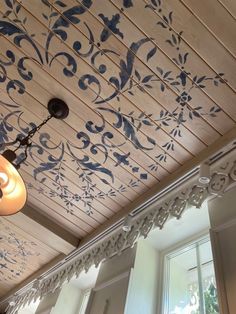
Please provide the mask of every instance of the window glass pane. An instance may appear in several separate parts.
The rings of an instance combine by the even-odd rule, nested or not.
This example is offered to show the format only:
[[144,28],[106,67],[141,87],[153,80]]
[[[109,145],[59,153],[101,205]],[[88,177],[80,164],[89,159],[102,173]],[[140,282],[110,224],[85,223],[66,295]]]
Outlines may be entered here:
[[219,313],[219,308],[217,296],[217,293],[215,277],[213,261],[211,246],[210,242],[205,242],[207,243],[204,243],[199,246],[200,256],[201,265],[202,279],[203,295],[204,299],[205,313],[208,314],[214,314]]
[[217,297],[217,293],[214,269],[210,240],[206,238],[196,242],[190,246],[183,247],[178,251],[167,256],[168,264],[166,277],[167,291],[165,301],[165,314],[219,314],[219,307]]
[[165,313],[172,314],[197,314],[199,309],[199,289],[197,267],[196,249],[193,245],[193,247],[183,250],[177,255],[171,257],[169,261],[169,282],[168,305],[168,311]]

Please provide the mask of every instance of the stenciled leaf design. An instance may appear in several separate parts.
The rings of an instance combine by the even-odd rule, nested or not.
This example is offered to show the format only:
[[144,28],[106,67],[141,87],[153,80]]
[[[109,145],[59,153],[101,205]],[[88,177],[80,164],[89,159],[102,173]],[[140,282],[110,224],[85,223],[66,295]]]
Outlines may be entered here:
[[[152,150],[154,144],[152,143],[153,144],[152,147],[147,147],[141,144],[137,136],[137,132],[136,128],[128,118],[120,112],[116,111],[112,109],[100,107],[98,108],[96,108],[100,111],[105,111],[111,113],[115,116],[117,120],[113,124],[114,127],[118,129],[122,128],[123,131],[125,136],[128,138],[126,139],[130,139],[132,144],[133,144],[136,149],[148,150]],[[148,121],[150,120],[143,120],[143,123],[150,126],[152,124]]]
[[10,36],[14,36],[14,43],[19,47],[21,47],[21,41],[24,40],[28,41],[30,44],[34,49],[41,63],[43,64],[43,59],[39,50],[35,43],[28,34],[18,26],[10,22],[0,20],[0,34]]
[[[77,5],[66,10],[62,12],[62,14],[54,23],[51,28],[52,32],[50,32],[47,39],[45,48],[46,52],[46,60],[48,64],[49,62],[49,47],[52,39],[55,35],[54,33],[58,34],[64,41],[67,39],[67,34],[64,30],[62,33],[62,28],[68,28],[70,25],[70,23],[77,24],[81,21],[78,17],[79,15],[83,14],[89,9],[92,4],[92,0],[82,0],[82,3],[79,5]],[[62,35],[63,32],[63,37]]]
[[157,48],[155,45],[155,47],[151,49],[147,55],[147,61],[149,61],[149,59],[153,57],[156,53],[157,52]]

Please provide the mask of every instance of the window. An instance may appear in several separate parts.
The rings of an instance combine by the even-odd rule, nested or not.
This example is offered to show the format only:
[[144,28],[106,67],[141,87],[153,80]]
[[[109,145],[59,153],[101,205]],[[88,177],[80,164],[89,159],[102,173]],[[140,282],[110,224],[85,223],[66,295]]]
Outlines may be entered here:
[[164,314],[215,314],[219,313],[219,308],[218,304],[215,277],[211,247],[209,236],[169,254],[165,258],[165,272],[164,305]]

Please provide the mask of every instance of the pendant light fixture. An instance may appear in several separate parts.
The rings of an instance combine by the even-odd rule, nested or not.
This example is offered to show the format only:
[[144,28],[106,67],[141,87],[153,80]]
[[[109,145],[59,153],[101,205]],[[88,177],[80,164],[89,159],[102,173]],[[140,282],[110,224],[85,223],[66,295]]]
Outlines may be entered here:
[[[10,146],[14,146],[14,149],[6,149],[0,156],[0,216],[4,216],[11,215],[16,213],[22,209],[26,202],[27,196],[27,192],[25,184],[19,172],[18,171],[21,165],[27,158],[28,154],[28,150],[32,144],[31,140],[35,133],[52,118],[60,119],[60,120],[64,119],[68,116],[69,112],[69,108],[65,102],[56,98],[54,98],[49,101],[48,105],[48,109],[49,115],[42,123],[34,128],[24,137],[17,137],[13,142],[7,143],[2,144],[4,149]],[[18,161],[17,151],[23,148],[24,150],[24,158],[20,158]]]

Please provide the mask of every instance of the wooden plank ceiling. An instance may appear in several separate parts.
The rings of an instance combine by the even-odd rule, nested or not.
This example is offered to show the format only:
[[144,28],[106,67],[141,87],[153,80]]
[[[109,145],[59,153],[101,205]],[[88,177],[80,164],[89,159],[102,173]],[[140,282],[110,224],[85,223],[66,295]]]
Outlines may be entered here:
[[17,223],[11,221],[11,218],[0,218],[0,297],[2,296],[29,276],[43,266],[56,258],[61,253],[47,243],[45,243],[45,239],[33,236],[29,230],[29,228],[24,230],[17,225]]
[[28,130],[47,117],[47,102],[54,97],[62,98],[69,105],[70,115],[65,121],[52,120],[34,136],[29,158],[20,170],[28,188],[28,203],[79,238],[84,238],[116,213],[181,166],[235,126],[236,119],[235,98],[236,80],[236,53],[235,26],[236,8],[234,0],[102,0],[4,0],[0,2],[0,116],[0,143],[11,141],[19,134],[27,134]]

